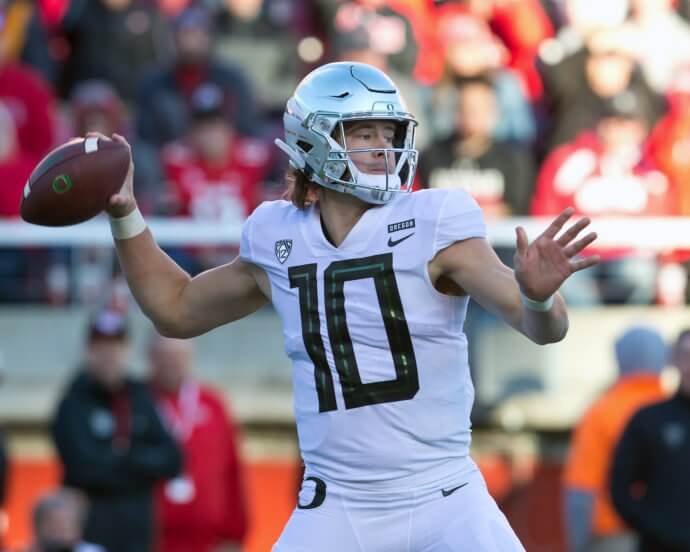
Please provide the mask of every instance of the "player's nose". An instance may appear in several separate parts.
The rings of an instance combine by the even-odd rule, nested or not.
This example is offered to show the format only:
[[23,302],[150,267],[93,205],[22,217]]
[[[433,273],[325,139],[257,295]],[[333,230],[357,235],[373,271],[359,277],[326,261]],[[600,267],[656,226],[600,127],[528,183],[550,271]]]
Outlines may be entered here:
[[[375,140],[374,147],[379,148],[384,148],[388,147],[388,141],[386,137],[383,132],[378,132],[376,135]],[[377,153],[381,155],[383,155],[383,151],[378,151]]]

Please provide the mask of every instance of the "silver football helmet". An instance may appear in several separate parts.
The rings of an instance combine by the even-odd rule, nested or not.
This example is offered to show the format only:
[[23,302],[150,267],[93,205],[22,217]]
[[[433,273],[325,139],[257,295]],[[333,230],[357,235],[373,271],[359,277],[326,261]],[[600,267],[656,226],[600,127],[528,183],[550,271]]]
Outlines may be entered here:
[[[275,139],[276,145],[287,154],[293,167],[303,172],[311,181],[330,189],[351,194],[369,203],[382,204],[390,200],[396,192],[411,192],[419,152],[415,148],[415,128],[418,122],[407,112],[403,99],[391,79],[381,71],[367,64],[350,62],[339,62],[325,65],[314,70],[302,80],[289,100],[284,115],[285,140]],[[347,144],[344,123],[364,120],[384,120],[394,122],[396,130],[392,148],[349,149]],[[368,174],[358,170],[350,156],[353,152],[380,152],[386,161],[386,174]],[[394,153],[395,167],[389,166],[390,153]]]

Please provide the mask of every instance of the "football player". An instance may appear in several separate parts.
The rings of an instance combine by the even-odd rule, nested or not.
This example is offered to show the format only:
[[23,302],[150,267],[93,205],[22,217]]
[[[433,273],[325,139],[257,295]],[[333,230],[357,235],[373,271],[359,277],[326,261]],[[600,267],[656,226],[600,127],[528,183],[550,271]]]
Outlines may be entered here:
[[108,209],[119,258],[134,296],[162,334],[189,338],[243,317],[271,301],[282,321],[286,351],[293,364],[294,406],[305,475],[298,505],[273,550],[277,552],[434,551],[516,551],[524,549],[488,492],[484,480],[470,456],[470,411],[475,396],[469,374],[463,324],[470,295],[537,344],[563,340],[568,326],[566,307],[557,290],[572,273],[595,264],[598,258],[577,256],[595,237],[594,233],[578,237],[590,221],[582,219],[557,236],[573,212],[566,210],[530,245],[523,228],[516,230],[515,272],[501,263],[487,241],[483,216],[475,201],[462,190],[427,190],[410,193],[416,167],[415,118],[407,112],[394,83],[383,72],[364,64],[344,62],[324,65],[305,77],[286,104],[285,139],[276,143],[291,159],[287,199],[261,204],[243,225],[239,259],[190,279],[156,244],[136,206],[130,172],[120,192],[112,197]]

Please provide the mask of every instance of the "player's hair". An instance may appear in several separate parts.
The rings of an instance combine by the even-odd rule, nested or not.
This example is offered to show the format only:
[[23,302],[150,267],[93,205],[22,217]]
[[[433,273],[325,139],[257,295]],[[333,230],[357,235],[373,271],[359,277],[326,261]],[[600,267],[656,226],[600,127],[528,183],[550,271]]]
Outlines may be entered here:
[[283,198],[290,201],[298,208],[302,210],[307,208],[318,200],[317,195],[317,184],[311,182],[303,172],[292,167],[287,169],[285,176],[286,190]]

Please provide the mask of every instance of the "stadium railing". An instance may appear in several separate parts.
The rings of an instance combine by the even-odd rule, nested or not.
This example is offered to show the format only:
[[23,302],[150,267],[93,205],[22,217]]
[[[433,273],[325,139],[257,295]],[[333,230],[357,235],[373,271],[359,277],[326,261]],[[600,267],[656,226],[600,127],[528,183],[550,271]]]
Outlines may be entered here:
[[[596,244],[600,247],[617,246],[661,250],[690,248],[690,217],[671,218],[595,218],[590,228],[600,235]],[[16,220],[0,220],[0,247],[51,246],[107,246],[113,244],[107,220],[100,217],[75,226],[54,228],[40,227]],[[167,246],[197,245],[201,244],[215,245],[239,243],[241,232],[241,222],[201,222],[183,218],[164,218],[148,217],[148,223],[158,243]],[[531,240],[543,231],[552,218],[512,217],[488,222],[488,236],[493,246],[510,247],[515,244],[515,227],[521,225],[525,227]]]

